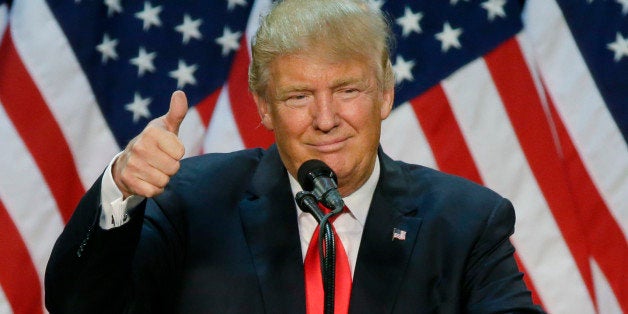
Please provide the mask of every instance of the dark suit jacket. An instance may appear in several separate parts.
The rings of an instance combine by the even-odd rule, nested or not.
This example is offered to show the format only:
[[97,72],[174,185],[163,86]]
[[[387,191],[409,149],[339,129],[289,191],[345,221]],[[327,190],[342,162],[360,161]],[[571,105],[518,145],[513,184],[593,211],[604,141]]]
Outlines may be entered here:
[[[162,195],[144,202],[133,212],[131,221],[121,227],[106,231],[98,228],[100,180],[85,195],[55,246],[46,271],[46,304],[51,313],[301,313],[305,313],[304,273],[295,207],[286,171],[274,146],[267,150],[255,149],[226,154],[211,154],[184,160],[180,169]],[[514,212],[510,203],[492,191],[462,179],[420,166],[394,161],[380,151],[381,174],[366,221],[355,270],[350,305],[350,313],[476,313],[537,312],[513,257],[514,249],[509,240],[514,224]],[[407,232],[405,240],[392,239],[393,227]]]

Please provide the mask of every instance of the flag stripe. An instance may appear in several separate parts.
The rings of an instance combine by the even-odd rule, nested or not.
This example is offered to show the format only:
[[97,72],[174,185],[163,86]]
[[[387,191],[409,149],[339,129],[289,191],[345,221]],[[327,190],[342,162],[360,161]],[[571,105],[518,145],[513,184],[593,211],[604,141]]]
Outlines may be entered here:
[[185,148],[184,158],[198,155],[202,153],[202,148],[206,127],[202,120],[201,114],[195,106],[188,109],[188,111],[180,126],[178,136]]
[[55,200],[32,156],[4,111],[4,106],[0,101],[0,136],[2,140],[3,152],[0,156],[0,192],[0,198],[26,244],[41,279],[43,281],[45,269],[53,244],[63,228],[64,222],[60,212],[56,206]]
[[4,288],[5,295],[11,305],[14,313],[43,313],[42,308],[43,303],[40,279],[24,242],[1,200],[0,201],[0,238],[0,256],[4,256],[3,261],[0,265],[0,286]]
[[482,181],[467,146],[462,133],[456,121],[445,94],[440,85],[436,85],[411,101],[415,113],[430,145],[432,151],[439,169],[445,172],[461,176],[480,184],[482,184]]
[[539,306],[544,309],[545,308],[542,297],[535,286],[534,282],[527,269],[527,268],[521,259],[518,252],[515,252],[514,256],[517,264],[520,270],[524,275],[523,279],[527,287],[531,293],[533,303]]
[[[0,47],[0,98],[9,117],[13,122],[35,160],[54,196],[59,209],[65,221],[69,220],[74,208],[85,191],[77,173],[73,157],[62,133],[44,100],[24,67],[16,51],[9,31],[5,36]],[[33,123],[46,130],[48,137],[41,137],[37,130],[30,127]],[[11,86],[22,86],[19,90]]]
[[246,148],[245,147],[242,138],[239,132],[237,124],[235,120],[234,114],[231,109],[231,103],[229,99],[229,88],[228,83],[224,85],[218,98],[214,113],[207,129],[203,149],[205,153],[216,152],[228,152]]
[[[509,40],[487,55],[485,59],[516,135],[536,179],[566,242],[576,262],[592,298],[594,299],[593,285],[588,260],[589,253],[586,239],[581,231],[584,227],[577,218],[573,196],[568,189],[563,166],[549,126],[548,117],[545,113],[532,78],[527,70],[527,65],[515,39]],[[535,126],[530,128],[529,121],[536,121]]]
[[587,172],[566,130],[564,125],[560,119],[550,98],[548,98],[552,114],[556,123],[559,136],[565,158],[566,173],[571,183],[576,182],[578,184],[570,184],[578,215],[582,221],[588,226],[581,231],[586,235],[591,253],[610,284],[624,312],[628,313],[628,276],[626,276],[626,261],[628,261],[628,246],[625,237],[617,223],[610,214],[603,200]]
[[600,192],[610,211],[620,226],[624,235],[628,232],[628,192],[628,176],[625,171],[628,167],[628,147],[608,110],[591,76],[558,6],[555,1],[537,0],[529,0],[526,9],[526,32],[533,43],[536,61],[539,65],[540,74],[555,105],[559,116],[571,138],[593,182]]
[[604,314],[609,313],[626,313],[626,311],[621,309],[620,305],[619,305],[617,296],[613,292],[610,287],[607,280],[595,261],[592,258],[591,262],[593,275],[595,284],[595,288],[597,295],[597,309],[598,313]]
[[[83,188],[89,187],[100,174],[119,149],[111,131],[104,119],[88,81],[62,30],[44,0],[33,0],[31,1],[15,1],[11,9],[11,32],[15,48],[29,74],[62,133],[75,163]],[[54,56],[53,63],[50,56]]]
[[222,90],[222,88],[216,90],[198,104],[195,107],[205,128],[207,128],[214,112],[218,98]]
[[[270,132],[263,127],[255,104],[248,88],[248,71],[249,57],[247,49],[240,49],[236,54],[228,80],[229,90],[229,97],[232,109],[242,140],[246,148],[255,147],[269,147],[274,141],[274,137],[272,132]],[[245,48],[247,43],[243,37],[240,46]]]
[[419,164],[429,167],[436,168],[436,162],[427,140],[420,126],[412,107],[411,103],[407,102],[396,107],[391,113],[387,119],[383,121],[382,127],[381,144],[383,148],[392,158],[403,160],[410,163]]
[[[469,150],[463,135],[451,109],[449,102],[440,84],[436,85],[411,101],[415,112],[426,135],[429,143],[434,154],[439,170],[464,177],[477,183],[482,185],[484,184]],[[537,292],[533,282],[529,276],[525,276],[524,279],[533,296],[536,304],[543,305],[540,297]],[[526,272],[525,265],[515,253],[515,257],[522,272]]]
[[[459,125],[465,136],[467,143],[481,175],[487,185],[513,202],[517,213],[516,232],[513,237],[513,242],[523,263],[531,276],[539,294],[543,297],[544,305],[550,313],[594,313],[593,307],[583,281],[554,220],[518,142],[488,69],[483,60],[480,59],[466,65],[443,82],[443,87]],[[563,302],[563,295],[569,295],[578,301],[569,303]],[[548,260],[561,261],[561,268],[544,261]]]

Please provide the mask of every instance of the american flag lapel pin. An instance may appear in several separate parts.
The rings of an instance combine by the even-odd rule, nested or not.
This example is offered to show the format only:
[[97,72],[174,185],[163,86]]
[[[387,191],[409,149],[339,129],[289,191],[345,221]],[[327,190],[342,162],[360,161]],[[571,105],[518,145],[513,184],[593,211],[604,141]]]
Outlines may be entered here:
[[402,241],[406,239],[406,231],[398,228],[393,228],[392,242],[393,241],[396,239]]

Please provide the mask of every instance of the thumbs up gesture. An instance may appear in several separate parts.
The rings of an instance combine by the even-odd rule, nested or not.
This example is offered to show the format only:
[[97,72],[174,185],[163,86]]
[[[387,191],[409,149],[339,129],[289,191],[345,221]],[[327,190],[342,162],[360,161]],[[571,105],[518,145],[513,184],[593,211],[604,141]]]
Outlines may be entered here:
[[188,106],[185,94],[181,91],[175,91],[172,95],[169,110],[166,114],[151,121],[141,133],[131,141],[114,163],[112,169],[113,179],[125,198],[132,195],[151,197],[161,194],[172,176],[177,172],[180,166],[180,161],[184,155],[185,149],[178,137],[179,127],[187,112]]

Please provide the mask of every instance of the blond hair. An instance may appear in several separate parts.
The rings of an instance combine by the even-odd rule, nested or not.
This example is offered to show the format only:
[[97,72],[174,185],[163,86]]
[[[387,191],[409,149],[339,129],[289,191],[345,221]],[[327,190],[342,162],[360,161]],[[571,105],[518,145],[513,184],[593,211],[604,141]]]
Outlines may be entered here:
[[249,69],[249,87],[252,92],[262,97],[266,97],[266,90],[270,79],[269,66],[278,57],[288,55],[314,51],[337,59],[360,58],[375,68],[379,87],[385,90],[394,88],[394,77],[390,57],[390,48],[393,38],[389,25],[382,12],[370,6],[363,0],[284,0],[276,3],[268,15],[263,17],[252,44],[252,62]]

